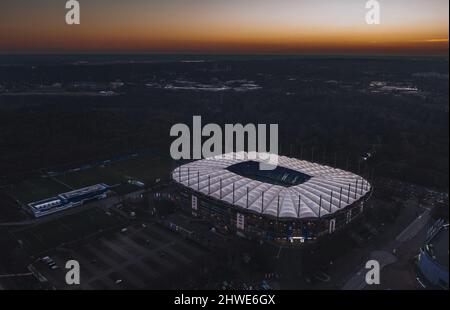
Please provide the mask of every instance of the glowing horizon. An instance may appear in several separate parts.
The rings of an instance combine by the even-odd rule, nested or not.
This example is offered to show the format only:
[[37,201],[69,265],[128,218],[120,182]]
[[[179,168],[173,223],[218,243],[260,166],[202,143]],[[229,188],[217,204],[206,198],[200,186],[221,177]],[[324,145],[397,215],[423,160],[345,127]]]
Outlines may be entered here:
[[332,1],[328,0],[177,0],[154,1],[134,0],[125,2],[116,0],[81,1],[81,25],[71,26],[64,24],[65,1],[43,0],[31,5],[24,0],[16,0],[4,5],[0,13],[0,53],[29,52],[90,52],[145,53],[149,52],[194,53],[286,53],[319,54],[405,54],[448,55],[448,12],[449,4],[447,0],[381,0],[381,25],[367,25],[365,21],[365,0]]

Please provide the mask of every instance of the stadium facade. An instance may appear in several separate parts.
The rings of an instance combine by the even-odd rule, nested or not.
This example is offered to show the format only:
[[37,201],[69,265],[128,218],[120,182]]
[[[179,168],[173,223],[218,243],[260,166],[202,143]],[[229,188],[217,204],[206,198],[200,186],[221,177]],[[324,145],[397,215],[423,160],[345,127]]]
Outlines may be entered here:
[[79,206],[89,201],[101,199],[106,197],[106,192],[109,188],[109,186],[105,184],[97,184],[91,186],[60,194],[58,196],[35,202],[29,203],[28,206],[30,212],[37,218],[51,214],[71,208]]
[[372,185],[360,176],[343,170],[302,160],[279,156],[277,166],[272,170],[259,170],[260,158],[268,158],[260,153],[241,153],[227,154],[192,162],[177,168],[172,172],[172,179],[177,188],[179,206],[189,211],[192,215],[212,222],[217,229],[229,233],[233,233],[249,239],[262,240],[281,245],[295,246],[316,241],[323,236],[331,234],[342,229],[362,214],[365,204],[372,192]]

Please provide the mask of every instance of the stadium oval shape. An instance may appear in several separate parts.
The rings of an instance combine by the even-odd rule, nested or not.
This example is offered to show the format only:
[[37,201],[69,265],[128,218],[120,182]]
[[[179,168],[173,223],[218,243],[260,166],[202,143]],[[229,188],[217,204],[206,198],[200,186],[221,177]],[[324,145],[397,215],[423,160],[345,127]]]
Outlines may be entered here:
[[[260,225],[256,222],[268,221],[272,235],[284,238],[284,228],[292,232],[286,235],[294,235],[293,230],[303,230],[305,226],[316,226],[307,232],[305,238],[328,230],[332,232],[348,223],[363,210],[364,203],[370,196],[373,188],[368,181],[356,174],[328,166],[278,155],[278,165],[272,170],[261,170],[259,165],[267,156],[263,153],[248,153],[242,152],[220,155],[186,164],[175,169],[172,173],[173,182],[179,186],[183,206],[189,206],[194,216],[226,217],[227,227],[231,227],[245,235],[249,222],[255,226],[263,226],[267,228],[268,224]],[[280,227],[280,223],[284,223],[284,227]],[[255,231],[254,226],[250,231]],[[301,237],[299,232],[296,237]]]

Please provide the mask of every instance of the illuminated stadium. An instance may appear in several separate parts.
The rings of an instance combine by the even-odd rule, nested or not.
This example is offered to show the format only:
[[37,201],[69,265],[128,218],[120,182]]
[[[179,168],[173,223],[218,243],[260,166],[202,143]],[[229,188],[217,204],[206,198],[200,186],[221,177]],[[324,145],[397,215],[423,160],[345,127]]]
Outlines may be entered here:
[[358,175],[335,168],[306,161],[282,156],[278,156],[278,165],[271,170],[260,170],[261,153],[231,153],[193,162],[177,168],[172,173],[172,178],[178,189],[178,202],[181,207],[189,211],[194,216],[211,221],[217,229],[251,239],[257,239],[282,244],[291,245],[314,241],[325,235],[331,234],[341,229],[358,217],[363,211],[365,203],[373,190],[368,181]]

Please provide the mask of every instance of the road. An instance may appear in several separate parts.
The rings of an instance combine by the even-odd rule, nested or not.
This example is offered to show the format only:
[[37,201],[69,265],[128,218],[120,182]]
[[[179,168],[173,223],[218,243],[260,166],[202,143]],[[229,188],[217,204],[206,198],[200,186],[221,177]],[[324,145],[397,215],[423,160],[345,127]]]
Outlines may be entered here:
[[[397,262],[398,258],[395,254],[402,245],[415,237],[427,224],[430,218],[430,211],[427,209],[412,222],[391,242],[383,249],[371,252],[368,259],[376,259],[380,264],[380,269]],[[341,290],[363,290],[366,286],[365,276],[367,271],[365,268],[365,263],[361,263],[361,267],[345,284]]]

